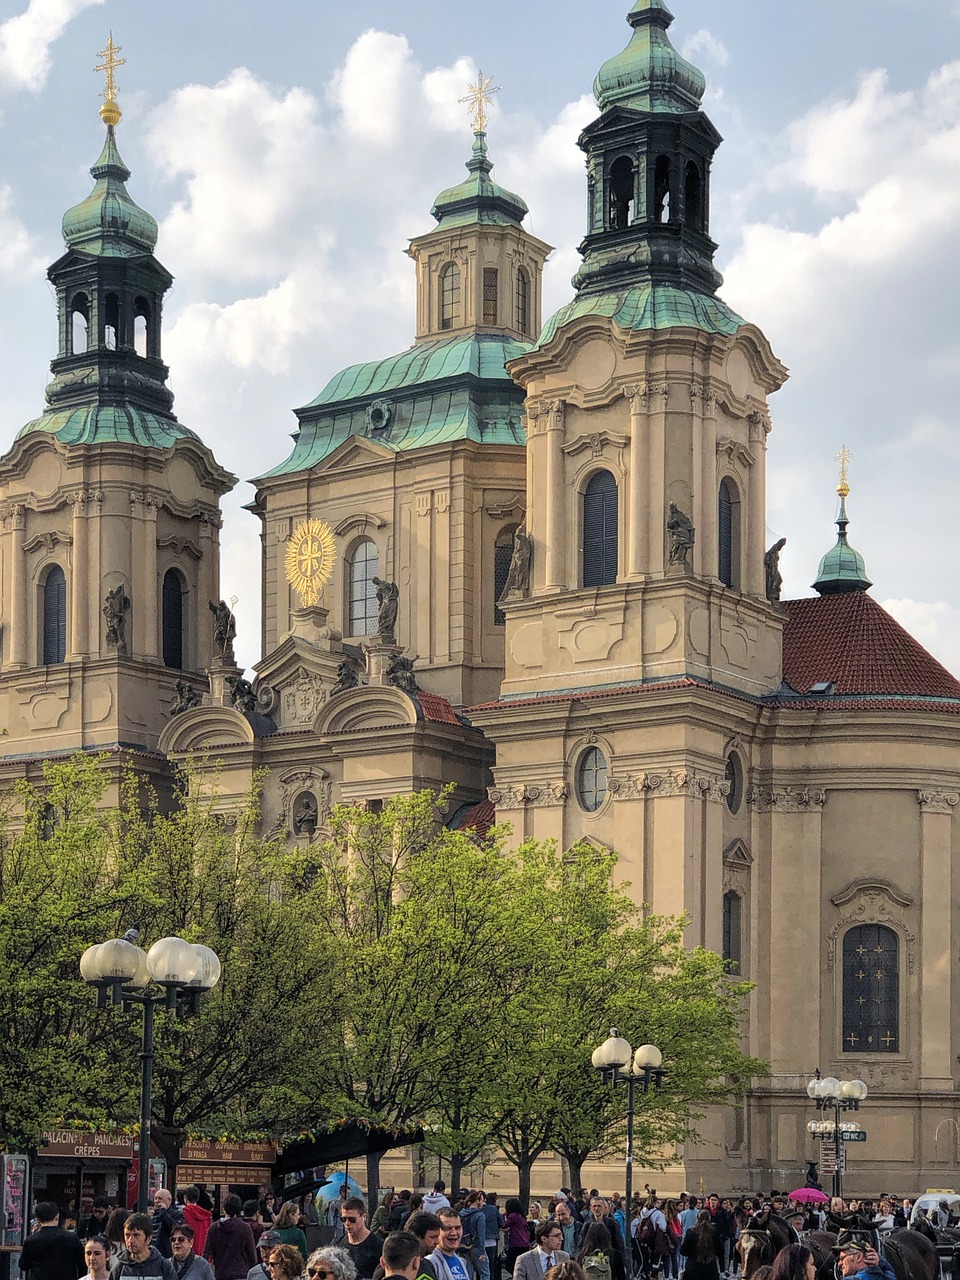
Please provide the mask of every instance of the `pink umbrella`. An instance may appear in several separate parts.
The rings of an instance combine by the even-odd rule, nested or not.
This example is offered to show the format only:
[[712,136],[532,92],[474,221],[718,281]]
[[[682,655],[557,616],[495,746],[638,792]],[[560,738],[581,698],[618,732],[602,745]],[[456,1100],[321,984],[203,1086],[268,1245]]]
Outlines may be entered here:
[[829,1203],[829,1197],[821,1191],[814,1188],[805,1187],[796,1190],[789,1193],[788,1198],[795,1202],[803,1204],[813,1204],[817,1205]]

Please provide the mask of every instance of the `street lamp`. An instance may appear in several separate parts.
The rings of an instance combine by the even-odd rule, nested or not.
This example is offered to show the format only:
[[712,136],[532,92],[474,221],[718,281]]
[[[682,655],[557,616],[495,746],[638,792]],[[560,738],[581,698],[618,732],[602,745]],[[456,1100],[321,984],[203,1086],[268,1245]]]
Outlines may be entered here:
[[822,1077],[818,1068],[814,1078],[808,1083],[807,1090],[808,1097],[815,1101],[818,1111],[834,1111],[832,1120],[809,1122],[807,1127],[811,1134],[822,1137],[832,1132],[834,1144],[835,1164],[833,1176],[833,1195],[842,1198],[842,1176],[844,1161],[843,1134],[850,1132],[860,1132],[860,1125],[855,1122],[845,1122],[841,1125],[841,1112],[856,1111],[868,1095],[868,1087],[861,1079],[840,1081],[833,1077]]
[[82,979],[97,989],[97,1007],[102,1009],[119,1003],[124,1013],[130,1013],[134,1005],[141,1005],[143,1012],[141,1059],[141,1083],[138,1212],[146,1212],[147,1203],[154,1048],[154,1011],[159,1006],[177,1013],[178,1018],[199,1013],[201,996],[216,985],[221,975],[220,959],[210,948],[172,936],[158,940],[147,953],[134,943],[139,931],[131,930],[125,936],[88,947],[79,961]]
[[591,1059],[593,1067],[599,1070],[603,1084],[626,1084],[628,1092],[625,1191],[626,1198],[624,1209],[629,1228],[632,1198],[633,1160],[633,1137],[635,1110],[635,1089],[638,1083],[643,1094],[647,1093],[652,1086],[656,1089],[661,1088],[666,1071],[662,1066],[662,1054],[656,1046],[649,1044],[642,1045],[634,1053],[628,1041],[619,1036],[617,1029],[613,1028],[607,1040],[594,1051]]

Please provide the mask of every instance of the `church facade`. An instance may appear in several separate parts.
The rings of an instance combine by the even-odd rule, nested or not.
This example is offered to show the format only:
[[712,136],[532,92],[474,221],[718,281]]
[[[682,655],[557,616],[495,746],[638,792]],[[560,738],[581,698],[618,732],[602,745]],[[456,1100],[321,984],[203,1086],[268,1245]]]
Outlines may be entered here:
[[410,241],[418,298],[411,349],[338,372],[298,415],[294,451],[254,483],[261,536],[262,646],[252,681],[233,661],[231,610],[219,599],[218,501],[235,481],[174,414],[161,355],[162,301],[172,279],[155,257],[157,223],[131,201],[115,137],[120,112],[106,103],[107,137],[90,196],[64,217],[65,255],[49,269],[58,302],[59,342],[45,408],[0,458],[1,701],[6,712],[0,774],[11,779],[78,747],[136,763],[161,787],[188,757],[209,762],[225,810],[265,770],[263,831],[311,841],[336,802],[375,806],[410,789],[453,787],[451,821],[484,830],[494,818],[511,823],[514,838],[588,839],[618,851],[620,875],[656,913],[688,915],[688,942],[716,950],[753,983],[743,1046],[772,1065],[739,1109],[716,1109],[659,1183],[727,1188],[795,1187],[819,1152],[806,1128],[816,1115],[805,1088],[814,1070],[869,1086],[845,1186],[853,1193],[952,1184],[960,1153],[953,1099],[960,1069],[960,943],[955,926],[954,847],[960,847],[960,684],[873,601],[863,559],[848,543],[847,482],[841,483],[837,537],[806,600],[781,601],[777,547],[765,547],[765,465],[772,397],[788,375],[762,333],[723,302],[710,232],[711,162],[721,139],[702,109],[704,77],[671,46],[664,0],[636,0],[627,47],[602,67],[594,87],[600,115],[583,133],[589,217],[572,301],[543,324],[540,275],[551,248],[524,229],[525,202],[495,182],[481,114],[464,180],[436,198],[433,229]]

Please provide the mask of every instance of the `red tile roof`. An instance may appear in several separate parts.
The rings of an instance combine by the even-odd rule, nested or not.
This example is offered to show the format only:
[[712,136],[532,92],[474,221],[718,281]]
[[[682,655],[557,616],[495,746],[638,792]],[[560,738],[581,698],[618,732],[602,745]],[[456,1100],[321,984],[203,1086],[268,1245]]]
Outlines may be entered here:
[[[867,593],[861,591],[784,602],[789,614],[783,641],[783,674],[786,684],[803,695],[816,683],[833,682],[837,696],[875,694],[960,699],[960,683]],[[896,709],[886,702],[883,709]]]
[[493,802],[486,798],[469,809],[459,820],[458,829],[475,831],[480,838],[485,837],[496,821],[496,811]]
[[420,705],[425,719],[432,722],[458,725],[462,723],[457,717],[450,702],[441,696],[420,691],[416,695],[416,700]]

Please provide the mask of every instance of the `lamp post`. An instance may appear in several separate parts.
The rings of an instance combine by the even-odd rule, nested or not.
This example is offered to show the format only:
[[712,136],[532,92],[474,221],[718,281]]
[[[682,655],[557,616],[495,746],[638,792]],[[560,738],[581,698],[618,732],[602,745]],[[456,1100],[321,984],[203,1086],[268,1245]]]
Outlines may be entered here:
[[93,945],[84,952],[80,961],[80,972],[84,980],[97,988],[97,1006],[102,1009],[118,1003],[126,1014],[137,1004],[143,1011],[139,1153],[138,1212],[145,1212],[147,1203],[154,1050],[154,1014],[157,1006],[173,1011],[180,1017],[198,1014],[202,994],[212,989],[221,977],[220,959],[210,948],[172,936],[158,940],[147,953],[134,943],[139,932],[131,929],[125,936]]
[[613,1028],[607,1040],[594,1051],[591,1059],[593,1067],[599,1070],[603,1084],[627,1084],[627,1133],[625,1187],[625,1213],[629,1231],[632,1197],[633,1167],[633,1142],[635,1107],[635,1089],[638,1083],[642,1093],[646,1094],[652,1086],[659,1090],[666,1072],[662,1065],[662,1054],[656,1046],[649,1044],[642,1045],[634,1053],[628,1041],[619,1036],[617,1029]]
[[844,1159],[843,1131],[859,1131],[860,1125],[854,1122],[847,1122],[841,1125],[841,1112],[856,1111],[868,1095],[867,1085],[860,1079],[841,1081],[833,1077],[822,1077],[818,1068],[814,1077],[807,1085],[807,1095],[815,1101],[818,1111],[833,1111],[833,1120],[809,1122],[807,1128],[812,1134],[821,1136],[832,1131],[834,1144],[835,1163],[832,1192],[834,1196],[842,1198],[842,1178]]

